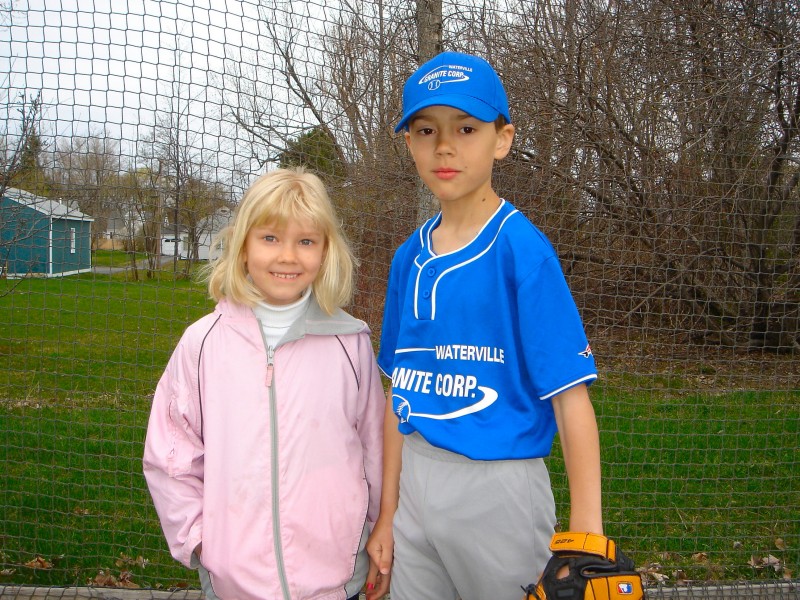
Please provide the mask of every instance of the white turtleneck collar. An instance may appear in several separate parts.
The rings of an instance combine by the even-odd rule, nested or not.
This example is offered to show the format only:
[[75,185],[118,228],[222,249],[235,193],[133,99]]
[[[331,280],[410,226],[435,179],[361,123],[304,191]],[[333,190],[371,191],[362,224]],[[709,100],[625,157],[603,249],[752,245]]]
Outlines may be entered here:
[[274,348],[293,323],[305,313],[311,296],[310,286],[303,294],[299,300],[291,304],[278,306],[262,302],[257,303],[253,308],[253,312],[261,324],[268,346]]

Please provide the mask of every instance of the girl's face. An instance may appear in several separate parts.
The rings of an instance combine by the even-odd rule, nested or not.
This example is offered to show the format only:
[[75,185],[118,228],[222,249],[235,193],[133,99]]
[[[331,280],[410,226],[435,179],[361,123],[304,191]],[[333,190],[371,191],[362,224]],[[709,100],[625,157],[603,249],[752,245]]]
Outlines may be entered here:
[[284,228],[269,224],[252,227],[247,235],[243,251],[243,257],[246,270],[266,303],[274,305],[287,305],[299,300],[303,293],[314,281],[320,271],[325,251],[325,236],[309,220],[289,220]]

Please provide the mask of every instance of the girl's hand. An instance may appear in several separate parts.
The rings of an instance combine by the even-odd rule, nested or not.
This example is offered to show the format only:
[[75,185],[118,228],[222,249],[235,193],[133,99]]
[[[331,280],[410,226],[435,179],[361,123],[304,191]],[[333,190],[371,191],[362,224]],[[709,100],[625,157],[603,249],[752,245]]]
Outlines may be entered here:
[[366,547],[370,560],[370,564],[366,584],[366,600],[377,600],[384,597],[388,593],[393,559],[393,537],[391,520],[387,524],[379,518],[367,542]]

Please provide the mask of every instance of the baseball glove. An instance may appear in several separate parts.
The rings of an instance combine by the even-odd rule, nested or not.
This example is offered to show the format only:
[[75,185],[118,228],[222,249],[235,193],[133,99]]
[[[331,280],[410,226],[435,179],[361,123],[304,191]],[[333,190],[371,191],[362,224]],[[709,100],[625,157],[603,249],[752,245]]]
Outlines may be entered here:
[[[563,532],[554,534],[551,540],[550,549],[553,555],[548,562],[537,584],[531,584],[524,588],[526,600],[642,600],[644,595],[640,576],[635,570],[633,561],[619,551],[613,541],[602,535],[587,533]],[[557,573],[564,566],[568,567],[568,573],[562,578],[558,578]]]

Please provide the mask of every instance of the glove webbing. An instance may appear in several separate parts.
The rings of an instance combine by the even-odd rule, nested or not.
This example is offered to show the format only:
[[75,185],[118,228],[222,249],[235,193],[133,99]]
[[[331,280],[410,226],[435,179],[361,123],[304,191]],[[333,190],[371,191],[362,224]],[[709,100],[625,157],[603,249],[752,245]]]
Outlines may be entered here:
[[[531,584],[524,588],[526,600],[617,600],[623,598],[634,598],[641,599],[643,595],[640,576],[635,570],[633,561],[620,552],[615,552],[617,563],[585,554],[570,557],[555,555],[551,557],[538,584]],[[557,577],[558,572],[563,566],[568,566],[568,574],[562,578]]]

